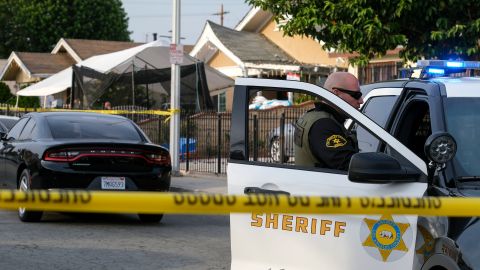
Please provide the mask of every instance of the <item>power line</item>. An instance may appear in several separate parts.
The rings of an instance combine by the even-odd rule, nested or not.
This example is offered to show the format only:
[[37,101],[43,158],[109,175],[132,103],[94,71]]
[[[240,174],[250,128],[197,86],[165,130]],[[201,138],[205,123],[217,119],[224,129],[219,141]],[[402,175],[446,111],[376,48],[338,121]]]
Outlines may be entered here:
[[[155,14],[157,15],[151,14],[152,15],[148,14],[150,15],[134,15],[128,16],[133,18],[133,17],[137,18],[146,17],[146,18],[151,17],[157,17],[161,18],[166,17],[171,17],[171,14]],[[206,13],[186,13],[181,15],[182,17],[185,16],[207,16],[212,15],[214,14]]]

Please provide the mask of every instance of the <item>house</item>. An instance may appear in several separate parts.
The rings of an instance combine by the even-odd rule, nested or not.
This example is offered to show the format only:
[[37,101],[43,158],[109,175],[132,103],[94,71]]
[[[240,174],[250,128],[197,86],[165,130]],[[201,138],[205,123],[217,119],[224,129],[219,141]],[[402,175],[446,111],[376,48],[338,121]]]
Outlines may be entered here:
[[[17,92],[16,91],[16,86],[15,81],[2,81],[10,88],[10,92],[13,93]],[[3,70],[7,63],[7,59],[0,59],[0,70]]]
[[[5,66],[0,71],[0,81],[15,81],[14,89],[18,90],[27,85],[37,82],[81,61],[95,55],[109,53],[141,45],[142,43],[115,41],[92,40],[78,39],[71,39],[61,38],[50,53],[26,52],[12,52],[7,60]],[[57,95],[55,98],[65,99],[66,92]]]
[[[385,57],[373,60],[367,67],[360,68],[349,65],[348,58],[355,54],[344,54],[322,49],[322,42],[307,37],[295,36],[291,37],[285,36],[280,29],[280,25],[285,22],[276,23],[271,13],[258,8],[252,8],[238,24],[234,29],[229,28],[207,21],[200,37],[192,50],[190,55],[206,63],[229,77],[234,78],[241,76],[299,80],[321,85],[329,74],[334,71],[348,71],[358,76],[362,84],[382,79],[395,78],[398,67],[402,66],[402,62],[398,55],[398,50],[389,51]],[[219,110],[230,110],[233,96],[231,89],[225,89],[212,94]]]

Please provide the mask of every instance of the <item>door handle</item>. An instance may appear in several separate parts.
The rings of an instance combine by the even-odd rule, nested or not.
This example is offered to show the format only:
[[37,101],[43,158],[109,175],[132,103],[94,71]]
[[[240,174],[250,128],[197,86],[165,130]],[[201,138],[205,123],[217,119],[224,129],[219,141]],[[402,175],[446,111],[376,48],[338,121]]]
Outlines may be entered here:
[[290,193],[285,191],[279,190],[274,190],[266,189],[255,187],[245,187],[244,190],[244,194],[273,194],[290,195]]

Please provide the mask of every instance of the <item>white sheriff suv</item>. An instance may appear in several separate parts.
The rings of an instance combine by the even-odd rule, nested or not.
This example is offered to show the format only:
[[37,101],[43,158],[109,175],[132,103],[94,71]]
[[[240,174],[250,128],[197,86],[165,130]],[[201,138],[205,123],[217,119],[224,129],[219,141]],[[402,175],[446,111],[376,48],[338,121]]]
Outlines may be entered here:
[[[419,78],[376,83],[362,86],[365,102],[360,112],[330,92],[316,85],[294,81],[242,78],[236,79],[230,138],[230,157],[227,169],[229,194],[268,193],[325,196],[374,196],[411,197],[434,196],[465,197],[480,196],[480,78],[464,76],[473,68],[480,67],[479,63],[425,60],[417,64],[422,68]],[[398,215],[326,215],[263,213],[230,214],[232,270],[257,269],[270,270],[313,269],[420,269],[424,270],[461,269],[480,269],[480,223],[478,218],[425,217]],[[298,166],[293,163],[276,163],[252,155],[253,137],[260,145],[262,132],[253,135],[252,121],[270,121],[259,113],[248,109],[249,102],[257,95],[272,96],[286,96],[285,92],[293,93],[293,97],[309,95],[312,99],[320,99],[335,107],[350,119],[346,125],[348,131],[356,133],[360,151],[352,157],[348,171]],[[447,77],[452,72],[463,72],[463,77]]]

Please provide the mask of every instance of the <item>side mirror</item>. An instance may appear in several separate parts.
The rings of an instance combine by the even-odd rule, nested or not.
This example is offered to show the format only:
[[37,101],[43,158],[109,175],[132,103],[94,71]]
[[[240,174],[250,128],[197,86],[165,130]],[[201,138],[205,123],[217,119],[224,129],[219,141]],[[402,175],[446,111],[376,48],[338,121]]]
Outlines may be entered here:
[[456,154],[457,146],[456,142],[452,135],[448,133],[444,132],[436,132],[429,136],[425,143],[424,150],[427,157],[430,162],[429,166],[434,167],[438,170],[443,169],[448,161],[452,160]]
[[350,162],[348,174],[349,180],[353,182],[364,183],[387,183],[410,182],[414,182],[418,180],[420,176],[420,173],[408,168],[403,167],[398,160],[386,154],[382,153],[368,152],[370,153],[358,153],[353,155]]
[[7,137],[7,133],[5,132],[0,132],[0,139],[3,141],[5,141]]

